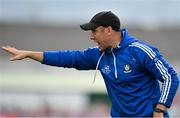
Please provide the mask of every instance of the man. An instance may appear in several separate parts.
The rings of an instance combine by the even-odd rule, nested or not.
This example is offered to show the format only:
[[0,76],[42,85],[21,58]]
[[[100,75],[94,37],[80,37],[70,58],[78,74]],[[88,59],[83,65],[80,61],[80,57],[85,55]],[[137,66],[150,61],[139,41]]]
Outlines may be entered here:
[[[48,65],[62,67],[75,68],[79,70],[88,70],[93,69],[100,70],[105,82],[107,88],[108,94],[112,103],[111,114],[112,117],[168,117],[167,108],[170,108],[177,89],[179,84],[179,81],[176,73],[171,66],[167,63],[158,50],[158,49],[145,43],[134,37],[129,34],[128,33],[127,29],[120,29],[120,20],[115,14],[110,11],[105,11],[98,13],[87,23],[80,25],[83,30],[91,30],[91,34],[90,39],[94,41],[98,44],[98,47],[91,48],[81,51],[49,51],[41,52],[21,50],[8,46],[2,47],[2,49],[14,55],[10,60],[20,60],[26,58],[30,58],[40,62]],[[162,84],[162,89],[160,89],[159,80]]]

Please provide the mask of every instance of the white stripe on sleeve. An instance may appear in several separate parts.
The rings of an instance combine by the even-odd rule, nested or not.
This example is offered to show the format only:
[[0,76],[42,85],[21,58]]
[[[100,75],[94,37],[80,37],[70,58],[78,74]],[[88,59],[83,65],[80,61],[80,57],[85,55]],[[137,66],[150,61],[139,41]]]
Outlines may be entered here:
[[[163,79],[164,79],[164,82],[161,96],[159,100],[159,102],[164,103],[166,102],[170,89],[171,85],[171,76],[168,72],[167,68],[165,68],[165,67],[161,61],[159,59],[156,63],[155,61],[155,64],[157,68],[161,74]],[[137,42],[133,43],[131,43],[133,44],[128,46],[134,46],[139,48],[145,52],[152,60],[156,57],[156,53],[149,47],[143,44],[141,44]]]

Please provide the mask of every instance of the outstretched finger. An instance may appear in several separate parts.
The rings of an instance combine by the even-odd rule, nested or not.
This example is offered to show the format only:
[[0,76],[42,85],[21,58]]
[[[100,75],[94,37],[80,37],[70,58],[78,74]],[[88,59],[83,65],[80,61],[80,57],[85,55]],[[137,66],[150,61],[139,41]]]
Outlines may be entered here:
[[0,48],[3,48],[1,49],[8,52],[12,54],[14,54],[14,51],[13,51],[15,48],[8,46],[4,46]]

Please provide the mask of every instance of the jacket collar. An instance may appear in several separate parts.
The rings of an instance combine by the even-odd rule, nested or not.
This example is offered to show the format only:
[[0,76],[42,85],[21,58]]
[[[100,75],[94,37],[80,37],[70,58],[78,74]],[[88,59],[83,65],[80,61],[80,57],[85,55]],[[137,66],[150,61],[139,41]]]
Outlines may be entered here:
[[120,36],[122,36],[120,41],[117,47],[112,49],[110,48],[106,49],[105,52],[107,53],[111,53],[111,50],[114,50],[115,51],[126,47],[133,42],[136,42],[138,40],[130,35],[129,34],[127,29],[122,29],[118,31],[121,32],[122,35]]

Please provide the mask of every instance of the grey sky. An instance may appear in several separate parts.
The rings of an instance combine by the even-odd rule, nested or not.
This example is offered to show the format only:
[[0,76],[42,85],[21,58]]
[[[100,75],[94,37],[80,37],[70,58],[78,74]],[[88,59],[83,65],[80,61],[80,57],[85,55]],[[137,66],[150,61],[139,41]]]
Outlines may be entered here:
[[125,21],[125,24],[140,25],[148,24],[150,26],[165,25],[172,26],[170,25],[176,26],[180,26],[180,0],[0,0],[0,23],[36,23],[59,24],[68,24],[79,23],[89,21],[92,16],[96,13],[100,11],[107,10],[111,10],[119,16],[122,21]]

